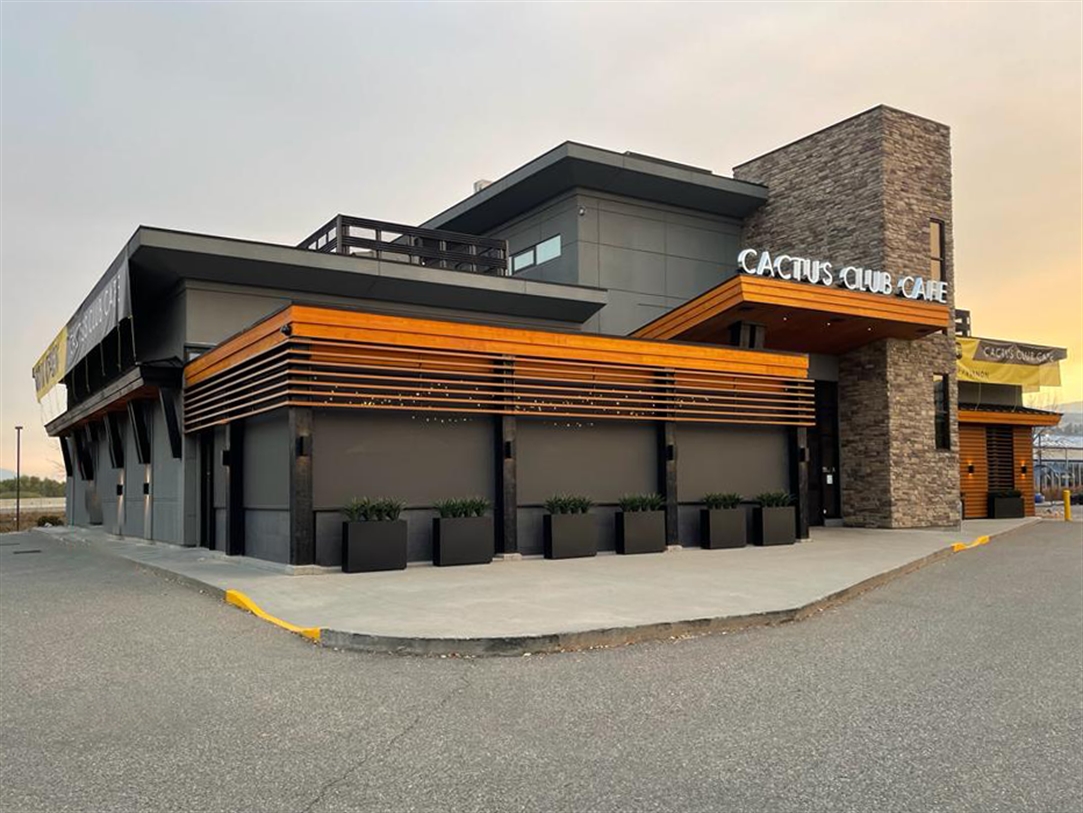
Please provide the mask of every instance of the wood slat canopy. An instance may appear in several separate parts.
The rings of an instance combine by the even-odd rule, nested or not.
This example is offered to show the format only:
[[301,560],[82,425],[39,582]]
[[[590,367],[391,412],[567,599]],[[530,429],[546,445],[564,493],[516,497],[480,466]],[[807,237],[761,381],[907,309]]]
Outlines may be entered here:
[[192,432],[288,405],[362,409],[470,412],[568,418],[684,421],[805,426],[814,423],[813,386],[807,379],[807,357],[799,355],[426,320],[304,306],[290,306],[193,361],[185,368],[185,431]]
[[682,305],[634,332],[635,337],[714,343],[727,343],[729,325],[741,321],[763,324],[766,328],[767,346],[773,349],[835,354],[884,338],[916,339],[948,327],[952,320],[946,305],[740,274]]

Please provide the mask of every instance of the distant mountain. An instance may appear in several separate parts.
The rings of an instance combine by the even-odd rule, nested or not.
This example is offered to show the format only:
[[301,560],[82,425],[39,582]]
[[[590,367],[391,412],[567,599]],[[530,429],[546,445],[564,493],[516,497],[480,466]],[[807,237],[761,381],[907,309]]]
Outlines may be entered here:
[[0,480],[15,479],[15,472],[10,470],[4,469],[0,469]]

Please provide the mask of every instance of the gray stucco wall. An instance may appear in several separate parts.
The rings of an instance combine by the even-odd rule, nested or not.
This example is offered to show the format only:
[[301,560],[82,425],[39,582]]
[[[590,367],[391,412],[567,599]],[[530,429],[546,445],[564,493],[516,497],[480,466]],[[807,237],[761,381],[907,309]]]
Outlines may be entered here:
[[510,255],[560,232],[562,239],[562,257],[521,272],[524,277],[607,288],[610,302],[584,325],[584,330],[622,336],[734,275],[741,234],[741,221],[629,198],[580,189],[546,203],[489,233],[508,240]]
[[148,467],[138,462],[136,450],[136,439],[131,422],[125,419],[123,423],[124,441],[124,478],[125,482],[124,505],[124,532],[126,536],[146,538],[151,524],[150,507],[150,495],[143,495],[143,484],[147,479]]
[[286,409],[249,418],[244,423],[243,490],[245,518],[245,554],[278,562],[288,562],[290,537],[289,514],[289,464],[290,442]]
[[293,292],[253,286],[239,286],[188,280],[185,284],[185,342],[190,345],[213,346],[293,302],[369,311],[375,313],[438,319],[466,320],[483,324],[562,329],[566,330],[573,326],[568,323],[449,308],[438,308],[300,292]]
[[148,404],[148,411],[153,416],[150,422],[152,455],[151,460],[151,537],[156,540],[178,544],[182,542],[181,511],[181,490],[183,461],[172,457],[164,416],[159,403]]
[[406,501],[408,510],[403,514],[409,524],[409,557],[415,561],[431,558],[431,517],[435,516],[432,503],[441,499],[476,496],[494,499],[494,424],[490,417],[431,413],[408,414],[345,410],[315,410],[312,448],[314,508],[317,514],[316,525],[317,563],[332,565],[340,563],[342,508],[352,497],[392,497]]

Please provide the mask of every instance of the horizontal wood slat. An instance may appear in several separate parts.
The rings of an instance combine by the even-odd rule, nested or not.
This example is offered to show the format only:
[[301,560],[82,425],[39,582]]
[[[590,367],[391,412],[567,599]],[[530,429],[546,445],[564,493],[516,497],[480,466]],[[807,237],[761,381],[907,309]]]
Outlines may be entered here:
[[987,517],[988,471],[986,448],[986,433],[984,425],[959,425],[959,441],[960,481],[965,519],[983,518]]
[[1056,426],[1060,421],[1061,417],[1060,413],[1022,412],[1011,412],[999,410],[969,410],[959,409],[958,414],[959,424],[1008,425],[1024,427],[1043,426]]
[[[278,406],[299,405],[339,408],[398,409],[601,419],[661,420],[805,426],[814,423],[814,386],[804,376],[806,359],[781,354],[689,347],[661,343],[491,328],[476,331],[472,338],[449,336],[450,330],[480,326],[378,317],[352,328],[334,312],[294,307],[290,316],[304,316],[306,321],[285,320],[273,331],[255,328],[250,343],[240,336],[192,363],[186,371],[185,428],[190,433]],[[800,370],[800,376],[763,374],[758,370]],[[406,334],[403,322],[420,322],[419,329]],[[531,335],[543,337],[530,346],[522,340]]]

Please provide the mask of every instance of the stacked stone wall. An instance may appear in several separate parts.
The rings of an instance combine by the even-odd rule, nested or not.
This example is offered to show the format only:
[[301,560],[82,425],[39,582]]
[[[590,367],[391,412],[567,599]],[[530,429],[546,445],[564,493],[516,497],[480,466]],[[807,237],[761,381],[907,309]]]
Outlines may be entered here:
[[[735,178],[769,185],[769,202],[745,222],[744,246],[825,259],[839,265],[857,265],[890,272],[894,277],[913,275],[928,277],[930,269],[930,219],[946,224],[944,278],[949,283],[948,306],[954,309],[950,131],[942,124],[886,107],[878,107],[734,168]],[[959,518],[958,447],[954,328],[915,341],[883,340],[851,351],[839,357],[839,423],[842,512],[846,524],[870,527],[919,527],[955,524]],[[951,450],[935,449],[935,376],[949,374]]]

